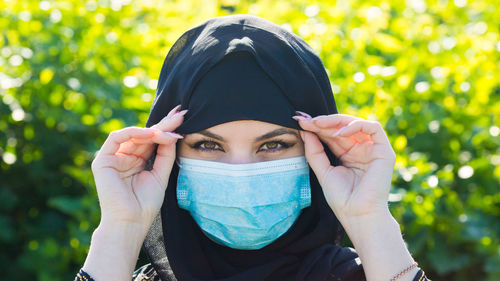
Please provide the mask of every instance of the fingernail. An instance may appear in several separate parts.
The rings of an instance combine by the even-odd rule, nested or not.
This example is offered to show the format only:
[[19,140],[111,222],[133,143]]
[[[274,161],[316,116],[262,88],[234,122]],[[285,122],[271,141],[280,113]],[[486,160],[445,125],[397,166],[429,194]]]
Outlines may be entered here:
[[179,139],[185,138],[183,136],[174,132],[163,132],[166,134],[170,136],[172,136]]
[[342,128],[336,131],[332,136],[332,137],[336,137],[337,136],[343,131],[345,131],[343,130],[347,127],[342,127]]
[[178,110],[181,106],[181,104],[178,105],[173,108],[174,112],[177,112]]
[[186,109],[184,110],[183,110],[179,112],[178,112],[173,116],[182,116],[186,114],[188,110]]
[[300,111],[295,111],[296,113],[307,118],[307,119],[311,119],[312,117],[308,114],[304,112]]
[[298,120],[307,121],[308,119],[306,117],[302,116],[293,116],[292,118],[298,121]]

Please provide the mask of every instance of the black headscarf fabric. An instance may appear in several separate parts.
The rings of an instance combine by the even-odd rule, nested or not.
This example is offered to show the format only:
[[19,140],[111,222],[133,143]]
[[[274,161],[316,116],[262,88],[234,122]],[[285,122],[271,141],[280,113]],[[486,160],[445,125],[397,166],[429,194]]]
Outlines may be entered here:
[[[295,129],[301,129],[292,117],[298,109],[314,116],[337,113],[328,77],[320,58],[306,42],[298,36],[267,20],[252,15],[232,15],[209,19],[185,32],[172,46],[162,66],[157,89],[146,127],[156,124],[177,104],[182,104],[181,109],[189,109],[182,124],[175,132],[185,134],[196,132],[222,123],[239,120],[254,120],[267,122]],[[179,168],[174,164],[166,191],[163,205],[144,242],[144,248],[155,270],[162,280],[196,281],[201,280],[336,280],[343,281],[366,280],[357,255],[352,249],[339,246],[344,234],[342,227],[327,203],[317,179],[311,169],[310,174],[312,202],[310,207],[305,208],[297,220],[288,231],[271,244],[259,250],[241,250],[229,248],[212,242],[201,230],[188,212],[178,207],[176,197],[176,184]],[[341,164],[324,143],[323,146],[333,166]],[[145,169],[151,169],[155,155],[154,153]]]

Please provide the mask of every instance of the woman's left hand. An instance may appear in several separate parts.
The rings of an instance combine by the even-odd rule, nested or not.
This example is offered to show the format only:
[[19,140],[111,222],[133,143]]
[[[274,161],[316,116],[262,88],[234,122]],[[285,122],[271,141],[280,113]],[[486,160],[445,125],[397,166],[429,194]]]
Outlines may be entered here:
[[[314,118],[301,112],[296,112],[302,115],[293,117],[305,131],[300,131],[305,147],[305,156],[318,179],[328,203],[340,221],[344,225],[353,219],[369,215],[386,214],[388,209],[387,203],[396,156],[388,139],[380,123],[345,114],[320,115]],[[342,166],[332,166],[325,152],[320,140],[324,142],[329,148],[342,162]]]

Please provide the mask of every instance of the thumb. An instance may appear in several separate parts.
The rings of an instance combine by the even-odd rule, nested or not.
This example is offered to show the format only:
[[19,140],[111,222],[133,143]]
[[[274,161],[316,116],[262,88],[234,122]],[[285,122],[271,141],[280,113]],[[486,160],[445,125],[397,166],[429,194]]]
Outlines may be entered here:
[[299,131],[299,132],[304,143],[305,153],[306,158],[308,162],[315,174],[321,186],[323,186],[324,178],[331,166],[328,158],[325,152],[322,144],[316,134],[308,131]]

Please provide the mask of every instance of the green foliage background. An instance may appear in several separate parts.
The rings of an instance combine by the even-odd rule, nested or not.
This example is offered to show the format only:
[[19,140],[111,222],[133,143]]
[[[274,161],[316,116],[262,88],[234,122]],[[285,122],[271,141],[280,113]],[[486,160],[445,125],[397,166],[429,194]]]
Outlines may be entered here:
[[[250,1],[129,1],[12,1],[0,0],[0,250],[1,280],[71,280],[85,260],[92,232],[98,223],[100,214],[90,163],[110,131],[129,126],[145,126],[162,63],[171,45],[185,30],[211,17],[239,13],[255,14],[288,28],[302,37],[318,52],[327,68],[340,112],[379,121],[383,124],[397,154],[390,203],[392,212],[400,223],[411,252],[432,280],[500,280],[500,181],[499,125],[500,121],[499,21],[500,7],[494,0],[466,0],[294,1],[272,0]],[[148,262],[142,253],[137,266]]]

